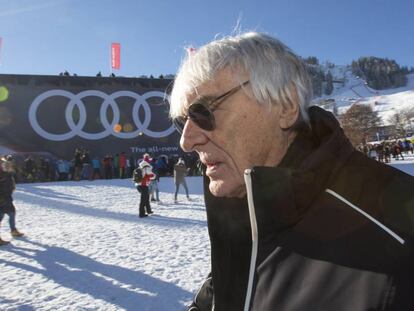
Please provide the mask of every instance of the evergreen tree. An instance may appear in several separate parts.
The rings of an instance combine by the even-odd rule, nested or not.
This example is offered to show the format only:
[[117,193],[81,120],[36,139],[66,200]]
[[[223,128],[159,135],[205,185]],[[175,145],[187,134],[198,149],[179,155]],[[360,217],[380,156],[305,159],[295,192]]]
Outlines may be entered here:
[[319,61],[317,57],[313,56],[310,56],[306,58],[305,57],[304,62],[310,65],[319,65]]
[[323,82],[325,78],[323,71],[319,68],[321,67],[311,65],[307,65],[306,67],[308,71],[308,73],[311,79],[314,97],[320,97],[322,94],[322,90]]
[[405,86],[407,82],[407,68],[401,67],[397,64],[395,60],[391,60],[386,58],[384,59],[376,57],[362,57],[357,60],[352,62],[352,70],[355,75],[363,77],[367,82],[369,86],[375,89],[383,89],[395,87]]
[[331,95],[333,91],[333,78],[331,72],[329,71],[326,76],[326,80],[325,93],[327,95]]

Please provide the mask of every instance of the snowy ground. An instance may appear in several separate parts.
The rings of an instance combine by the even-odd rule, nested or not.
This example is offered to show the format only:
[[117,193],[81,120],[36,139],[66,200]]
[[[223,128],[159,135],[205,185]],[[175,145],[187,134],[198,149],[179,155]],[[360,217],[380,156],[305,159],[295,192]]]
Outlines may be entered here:
[[400,160],[398,161],[392,160],[391,165],[392,166],[405,172],[410,175],[414,176],[414,155],[410,154],[406,155],[404,155],[404,160]]
[[[14,197],[18,212],[17,223],[19,228],[28,235],[24,239],[13,239],[11,244],[0,248],[0,310],[151,310],[158,311],[183,310],[209,271],[209,246],[200,176],[187,178],[193,200],[189,203],[181,193],[179,204],[173,204],[173,183],[171,178],[162,178],[160,184],[162,205],[153,205],[155,215],[142,219],[138,218],[138,194],[129,180],[64,182],[29,184],[18,184]],[[393,161],[392,165],[414,175],[414,156],[410,155],[403,161]],[[3,239],[11,239],[6,216],[0,231]]]
[[[153,205],[154,215],[143,219],[138,218],[138,194],[130,180],[109,180],[23,184],[18,184],[15,194],[15,204],[18,209],[17,226],[28,235],[23,239],[13,239],[11,244],[0,248],[0,310],[182,310],[209,271],[209,247],[200,177],[191,177],[186,179],[190,189],[192,201],[188,202],[184,195],[179,196],[179,204],[173,204],[173,178],[162,178],[160,184],[162,205]],[[5,239],[11,239],[6,215],[1,230],[1,236]]]

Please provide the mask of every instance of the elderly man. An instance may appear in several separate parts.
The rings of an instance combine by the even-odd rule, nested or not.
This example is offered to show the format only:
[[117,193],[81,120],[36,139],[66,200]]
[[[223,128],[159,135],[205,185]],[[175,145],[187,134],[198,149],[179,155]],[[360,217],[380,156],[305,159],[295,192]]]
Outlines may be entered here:
[[414,215],[414,178],[393,168],[369,159],[351,146],[333,115],[317,107],[310,107],[311,87],[306,71],[300,60],[281,42],[267,35],[256,33],[246,33],[209,43],[187,57],[177,75],[171,96],[171,116],[182,135],[180,143],[185,151],[196,151],[205,167],[205,198],[211,247],[211,273],[196,295],[190,310],[279,310],[414,310],[414,257],[413,253]]

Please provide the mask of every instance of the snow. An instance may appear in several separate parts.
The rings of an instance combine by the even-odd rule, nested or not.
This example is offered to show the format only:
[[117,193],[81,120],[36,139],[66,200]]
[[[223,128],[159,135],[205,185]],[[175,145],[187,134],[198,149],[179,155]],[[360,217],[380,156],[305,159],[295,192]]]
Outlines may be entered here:
[[0,145],[0,155],[11,154],[15,151],[13,150],[8,148]]
[[[190,301],[209,271],[210,263],[210,251],[203,198],[201,177],[187,177],[192,200],[188,202],[182,192],[179,196],[179,203],[173,204],[173,179],[161,178],[160,187],[162,204],[152,206],[155,214],[145,218],[138,218],[139,197],[130,180],[107,180],[18,184],[14,196],[17,209],[17,227],[27,235],[23,238],[11,239],[6,215],[0,230],[2,238],[11,240],[11,244],[0,247],[0,310],[153,310],[160,311],[183,310]],[[414,155],[408,155],[404,161],[394,161],[390,164],[414,175]]]
[[[182,310],[189,302],[209,271],[209,246],[202,192],[202,179],[198,177],[187,177],[192,201],[187,201],[184,194],[179,194],[179,204],[173,204],[173,178],[161,178],[160,184],[162,204],[152,206],[155,214],[145,218],[138,218],[139,195],[130,180],[106,180],[25,184],[18,184],[14,195],[17,212],[17,227],[26,234],[25,238],[13,239],[11,244],[0,248],[0,310]],[[1,228],[1,238],[10,240],[8,221],[6,215]]]
[[392,166],[404,172],[413,176],[414,176],[414,155],[412,154],[407,154],[409,155],[404,154],[404,160],[398,160],[400,161],[391,160],[393,161],[389,164]]
[[[414,108],[414,74],[407,74],[407,85],[403,87],[381,90],[375,90],[367,86],[364,80],[352,74],[350,66],[336,66],[330,70],[333,75],[335,81],[345,81],[344,86],[340,83],[334,83],[334,92],[330,95],[324,95],[315,101],[331,99],[335,100],[339,115],[345,113],[354,103],[370,105],[379,115],[382,119],[384,125],[389,125],[391,117],[398,112]],[[332,110],[334,107],[324,107],[328,110]]]

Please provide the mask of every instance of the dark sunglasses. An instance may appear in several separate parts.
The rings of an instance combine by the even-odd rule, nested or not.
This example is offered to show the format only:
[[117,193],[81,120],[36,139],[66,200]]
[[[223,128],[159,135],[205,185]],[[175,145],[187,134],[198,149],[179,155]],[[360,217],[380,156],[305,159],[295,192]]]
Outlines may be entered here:
[[204,130],[211,131],[215,129],[215,120],[213,112],[218,108],[220,104],[241,89],[241,88],[249,83],[249,79],[241,84],[231,89],[225,93],[211,100],[205,98],[201,98],[196,101],[189,106],[187,115],[178,117],[172,120],[178,132],[182,134],[185,125],[188,119],[192,121],[199,127]]

